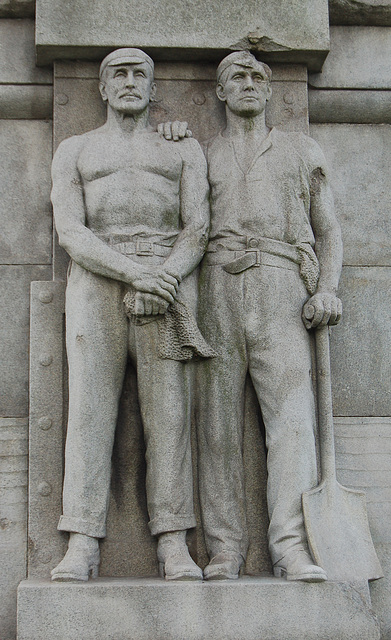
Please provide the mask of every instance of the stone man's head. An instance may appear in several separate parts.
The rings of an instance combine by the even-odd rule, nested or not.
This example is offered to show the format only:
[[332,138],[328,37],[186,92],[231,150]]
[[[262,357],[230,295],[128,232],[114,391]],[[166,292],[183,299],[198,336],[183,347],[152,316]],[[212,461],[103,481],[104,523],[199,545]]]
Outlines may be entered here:
[[112,109],[126,115],[132,115],[140,113],[146,110],[150,102],[154,98],[156,91],[156,85],[154,81],[154,64],[152,59],[142,50],[134,48],[121,48],[112,52],[105,57],[101,64],[99,74],[100,81],[99,88],[103,100],[107,102]]
[[226,56],[220,63],[217,70],[217,83],[216,92],[219,99],[226,104],[226,108],[238,115],[244,117],[253,117],[265,111],[266,102],[271,98],[271,80],[272,74],[271,70],[266,64],[259,61],[248,51],[237,51]]

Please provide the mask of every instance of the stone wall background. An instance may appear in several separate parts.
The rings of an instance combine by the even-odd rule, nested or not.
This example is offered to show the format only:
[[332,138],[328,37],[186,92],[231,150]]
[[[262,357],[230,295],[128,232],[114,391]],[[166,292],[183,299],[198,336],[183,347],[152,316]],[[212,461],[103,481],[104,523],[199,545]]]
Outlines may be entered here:
[[[391,255],[389,169],[391,141],[391,2],[330,0],[331,49],[321,74],[309,74],[309,97],[310,133],[323,147],[331,168],[337,210],[343,228],[345,255],[341,289],[345,310],[343,324],[332,332],[332,364],[338,474],[344,485],[366,489],[371,529],[386,578],[372,585],[373,605],[382,622],[382,640],[391,640],[391,369],[390,278]],[[14,640],[16,631],[16,586],[26,575],[27,537],[27,461],[30,289],[30,281],[51,281],[53,271],[52,248],[52,222],[49,198],[52,149],[52,69],[35,66],[34,33],[34,3],[30,0],[0,0],[0,204],[2,232],[0,236],[0,569],[0,639]],[[298,97],[283,95],[283,109],[294,110]]]

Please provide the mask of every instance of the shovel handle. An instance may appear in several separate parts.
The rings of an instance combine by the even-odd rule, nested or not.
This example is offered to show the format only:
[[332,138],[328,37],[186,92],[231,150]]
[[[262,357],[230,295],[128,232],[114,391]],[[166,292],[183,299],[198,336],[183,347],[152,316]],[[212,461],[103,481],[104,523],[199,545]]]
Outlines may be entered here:
[[329,328],[327,324],[326,326],[315,328],[316,363],[317,375],[317,387],[318,419],[320,448],[321,470],[322,480],[336,480],[335,450],[331,382],[330,354],[329,347]]

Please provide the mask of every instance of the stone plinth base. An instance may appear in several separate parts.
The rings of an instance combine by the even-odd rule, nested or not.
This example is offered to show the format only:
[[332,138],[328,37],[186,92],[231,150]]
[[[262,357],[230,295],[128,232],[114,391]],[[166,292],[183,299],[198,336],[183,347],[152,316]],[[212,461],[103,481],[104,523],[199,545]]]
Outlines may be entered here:
[[31,579],[20,583],[18,595],[18,640],[163,640],[304,640],[378,640],[380,636],[377,622],[370,608],[367,584],[325,583],[321,584],[289,583],[281,579],[245,577],[237,581],[221,581],[209,583],[179,582],[170,583],[157,579],[102,578],[86,583],[51,583],[47,580]]

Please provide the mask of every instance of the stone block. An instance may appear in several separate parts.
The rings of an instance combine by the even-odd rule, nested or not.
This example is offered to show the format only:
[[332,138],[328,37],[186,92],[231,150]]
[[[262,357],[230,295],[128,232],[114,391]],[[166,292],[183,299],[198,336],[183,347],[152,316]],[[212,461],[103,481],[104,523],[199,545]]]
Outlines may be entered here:
[[14,640],[16,632],[16,592],[19,582],[26,577],[27,521],[27,448],[28,422],[27,418],[0,418],[0,464],[2,463],[0,470],[0,589],[2,596],[2,601],[0,609],[0,637],[4,640]]
[[0,150],[2,173],[2,179],[0,187],[0,205],[2,224],[2,233],[0,239],[0,264],[51,264],[52,247],[52,219],[50,201],[50,170],[52,142],[51,143],[52,128],[51,123],[27,121],[0,120]]
[[2,346],[2,352],[0,360],[0,416],[24,416],[28,414],[28,356],[29,330],[30,284],[31,280],[47,279],[51,277],[51,268],[47,266],[20,266],[0,265],[0,304],[1,308],[0,323],[0,342]]
[[330,24],[349,25],[368,25],[391,26],[391,0],[329,0]]
[[[330,168],[331,182],[335,199],[336,211],[342,227],[344,246],[344,264],[351,266],[382,266],[391,265],[391,220],[389,214],[391,206],[391,196],[389,188],[389,156],[391,149],[391,127],[387,125],[346,125],[331,124],[327,125],[311,125],[310,130],[311,134],[321,146],[325,154]],[[379,315],[375,313],[374,323]]]
[[386,267],[344,267],[341,280],[340,294],[344,307],[342,323],[331,331],[331,356],[334,414],[338,416],[391,416],[391,391],[390,387],[391,371],[391,325],[389,321],[389,312],[391,301],[391,270]]
[[29,467],[29,576],[48,575],[50,569],[58,563],[64,553],[65,537],[56,531],[59,516],[61,512],[61,500],[63,457],[63,387],[65,370],[64,365],[64,282],[33,282],[31,288],[30,343],[30,376]]
[[0,83],[23,84],[33,83],[36,84],[52,84],[52,69],[38,68],[35,63],[34,21],[29,19],[19,20],[5,19],[0,21]]
[[378,556],[385,575],[383,579],[375,581],[370,584],[371,600],[380,624],[382,640],[391,640],[391,610],[390,606],[391,598],[391,543],[378,543],[376,546]]
[[289,62],[307,64],[314,70],[320,69],[328,50],[328,0],[265,0],[261,5],[255,0],[244,0],[239,4],[233,0],[228,0],[217,5],[204,0],[195,3],[188,0],[178,9],[177,3],[172,0],[146,0],[141,3],[131,0],[115,0],[111,3],[101,1],[92,3],[81,0],[68,0],[67,4],[60,0],[38,0],[36,40],[38,60],[41,65],[53,59],[70,58],[98,59],[115,47],[134,46],[147,49],[154,58],[177,60],[202,58],[217,60],[231,50],[250,49],[275,62]]
[[51,85],[30,85],[6,84],[0,86],[0,119],[22,119],[33,120],[52,119],[53,90]]
[[309,89],[308,93],[309,105],[309,115],[311,123],[328,123],[391,124],[391,92],[379,90],[333,90],[323,89],[319,90]]
[[187,582],[167,583],[158,579],[99,579],[82,585],[75,583],[50,584],[47,580],[27,580],[20,585],[18,599],[18,640],[44,640],[49,637],[58,640],[106,640],[110,639],[135,640],[249,640],[314,640],[380,640],[379,627],[367,601],[368,587],[363,584],[353,585],[329,582],[322,584],[291,583],[275,578],[244,578],[237,581],[215,581],[211,583],[195,583]]
[[391,30],[380,27],[368,27],[364,29],[360,27],[335,26],[330,29],[330,52],[322,68],[322,73],[309,74],[309,83],[312,87],[337,89],[391,89],[391,78],[389,68],[389,62],[391,54]]
[[35,12],[35,0],[0,0],[0,18],[34,18]]

